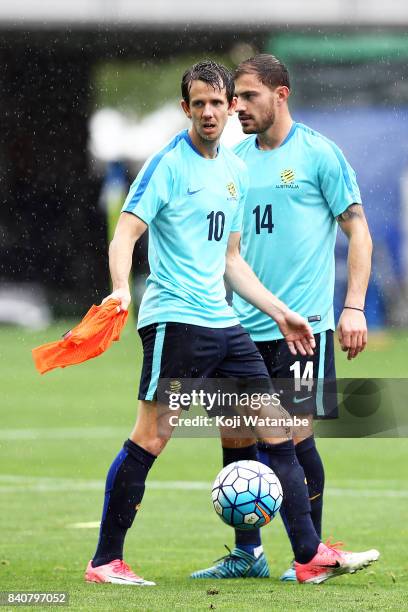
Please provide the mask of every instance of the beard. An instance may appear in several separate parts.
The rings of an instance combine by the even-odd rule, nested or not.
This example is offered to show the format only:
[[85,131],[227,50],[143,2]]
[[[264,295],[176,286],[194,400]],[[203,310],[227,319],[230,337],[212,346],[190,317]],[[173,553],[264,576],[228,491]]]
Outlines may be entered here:
[[242,130],[245,134],[257,134],[262,133],[266,131],[274,124],[275,120],[275,113],[273,109],[268,109],[270,110],[264,112],[262,116],[257,120],[251,117],[252,121],[250,125],[245,125],[247,126],[241,124]]

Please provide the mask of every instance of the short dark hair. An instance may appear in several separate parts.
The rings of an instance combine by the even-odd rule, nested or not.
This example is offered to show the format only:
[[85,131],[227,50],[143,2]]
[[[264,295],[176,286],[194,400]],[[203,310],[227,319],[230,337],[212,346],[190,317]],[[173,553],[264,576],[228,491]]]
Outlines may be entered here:
[[286,86],[290,90],[290,82],[288,70],[282,62],[274,56],[270,54],[259,54],[242,62],[238,65],[234,73],[234,80],[245,74],[256,74],[259,80],[265,85],[273,89],[278,86]]
[[234,95],[234,83],[232,73],[223,65],[207,59],[195,64],[184,72],[181,83],[181,92],[184,100],[188,105],[191,86],[193,81],[199,80],[211,86],[216,90],[226,89],[226,96],[229,104],[231,103]]

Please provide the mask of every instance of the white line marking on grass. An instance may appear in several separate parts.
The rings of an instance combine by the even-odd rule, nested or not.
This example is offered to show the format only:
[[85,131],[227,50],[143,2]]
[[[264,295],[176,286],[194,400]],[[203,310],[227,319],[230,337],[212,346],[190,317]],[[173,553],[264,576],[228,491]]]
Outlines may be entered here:
[[[39,492],[78,491],[103,491],[105,482],[101,480],[94,480],[63,478],[37,477],[28,476],[0,475],[0,492],[24,492],[28,491]],[[408,490],[404,489],[405,482],[399,484],[399,489],[369,487],[372,483],[368,480],[353,480],[356,484],[360,483],[363,487],[328,487],[325,491],[326,495],[335,497],[342,496],[350,497],[383,498],[408,498]],[[200,481],[147,481],[147,489],[158,490],[210,491],[211,483]],[[373,484],[377,485],[381,483],[387,484],[388,480],[374,480]]]
[[342,496],[359,497],[376,498],[380,499],[385,497],[390,498],[408,498],[408,491],[406,490],[373,489],[358,489],[336,488],[329,488],[325,489],[324,494],[330,496]]
[[25,440],[80,439],[109,439],[127,435],[127,428],[109,427],[88,427],[84,426],[83,428],[52,428],[30,429],[12,429],[0,430],[0,440],[6,441],[11,440]]
[[92,521],[90,522],[82,522],[70,524],[66,526],[67,528],[82,529],[91,529],[98,528],[99,530],[100,525],[100,521]]

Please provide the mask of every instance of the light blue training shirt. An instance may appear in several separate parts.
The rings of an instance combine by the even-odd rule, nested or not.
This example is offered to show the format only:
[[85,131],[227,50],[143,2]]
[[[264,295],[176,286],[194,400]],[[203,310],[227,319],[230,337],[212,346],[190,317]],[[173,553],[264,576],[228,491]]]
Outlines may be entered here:
[[230,327],[239,323],[234,311],[227,303],[223,277],[225,269],[225,253],[230,232],[241,231],[244,204],[248,186],[247,170],[244,163],[229,149],[220,145],[217,156],[213,159],[204,158],[194,146],[186,130],[178,134],[167,146],[147,160],[131,187],[121,212],[134,213],[149,226],[149,241],[148,254],[150,274],[146,282],[146,288],[139,311],[138,328],[154,323],[169,322],[178,322],[216,328]]
[[[264,285],[291,308],[308,319],[315,334],[334,327],[333,298],[335,274],[334,249],[337,230],[336,217],[353,203],[361,203],[361,198],[354,171],[346,160],[341,150],[332,142],[317,132],[300,123],[293,123],[291,130],[282,144],[275,150],[258,149],[256,135],[252,135],[234,147],[234,151],[245,163],[248,169],[250,185],[245,205],[243,229],[241,243],[241,253]],[[256,342],[281,339],[282,335],[274,321],[238,296],[234,294],[233,305],[241,323]]]

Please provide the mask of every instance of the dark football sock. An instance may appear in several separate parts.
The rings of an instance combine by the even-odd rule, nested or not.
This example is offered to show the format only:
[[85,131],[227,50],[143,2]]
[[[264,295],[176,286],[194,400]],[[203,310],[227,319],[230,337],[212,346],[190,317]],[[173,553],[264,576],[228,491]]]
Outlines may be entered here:
[[112,464],[107,475],[104,504],[98,545],[92,563],[94,567],[106,564],[115,559],[122,559],[124,542],[127,531],[131,526],[144,494],[146,477],[156,457],[152,454],[128,439]]
[[[256,529],[247,531],[241,530],[235,530],[235,543],[236,547],[250,554],[254,555],[255,549],[261,545],[260,529]],[[223,448],[223,465],[224,467],[236,461],[245,460],[258,460],[257,451],[257,445],[255,444],[250,446],[238,448]]]
[[307,563],[313,558],[320,543],[320,539],[315,530],[310,514],[310,505],[307,486],[305,482],[305,476],[296,456],[295,447],[292,440],[278,444],[258,443],[258,455],[261,461],[270,467],[276,474],[281,482],[283,493],[283,500],[281,508],[281,512],[292,546],[296,562]]
[[298,443],[295,447],[298,460],[304,471],[308,487],[309,497],[311,508],[311,517],[317,534],[321,539],[322,533],[322,524],[323,496],[325,477],[323,465],[320,455],[316,447],[314,436],[313,435]]

